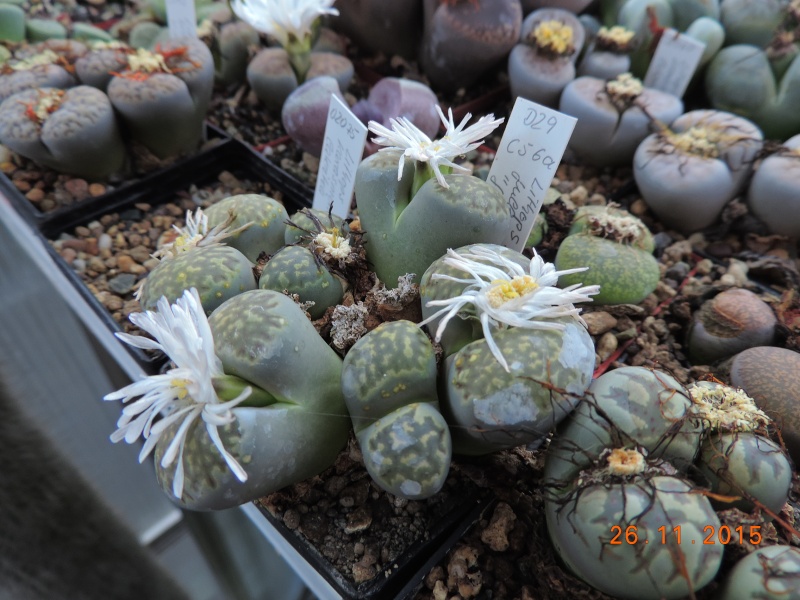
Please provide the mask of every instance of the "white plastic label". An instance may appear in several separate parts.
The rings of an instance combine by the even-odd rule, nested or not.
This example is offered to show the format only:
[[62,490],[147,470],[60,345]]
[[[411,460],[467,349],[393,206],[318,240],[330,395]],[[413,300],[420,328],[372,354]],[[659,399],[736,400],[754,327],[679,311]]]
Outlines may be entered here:
[[166,0],[167,20],[169,32],[169,37],[172,39],[184,37],[197,38],[197,23],[194,0]]
[[655,89],[669,93],[681,98],[684,94],[698,66],[705,48],[705,44],[673,29],[669,28],[663,32],[643,82],[646,87]]
[[577,121],[575,118],[519,97],[514,106],[488,176],[488,181],[493,184],[502,192],[508,203],[512,220],[509,236],[505,244],[509,248],[519,251],[523,249],[567,145]]
[[366,127],[338,97],[332,95],[329,107],[315,191],[312,205],[314,209],[326,212],[330,209],[333,214],[342,218],[348,218],[355,183],[356,169],[361,161],[368,131]]

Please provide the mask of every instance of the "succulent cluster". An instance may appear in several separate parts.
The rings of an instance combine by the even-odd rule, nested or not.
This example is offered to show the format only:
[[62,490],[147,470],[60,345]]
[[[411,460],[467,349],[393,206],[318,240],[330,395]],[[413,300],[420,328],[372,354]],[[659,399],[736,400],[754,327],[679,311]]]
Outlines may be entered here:
[[132,145],[162,159],[194,151],[202,139],[205,114],[211,98],[213,82],[213,60],[207,47],[197,39],[166,42],[154,51],[136,50],[124,44],[100,42],[89,46],[70,40],[54,40],[22,48],[0,70],[0,142],[17,153],[55,170],[95,179],[102,179],[124,170],[130,149],[122,135],[123,129]]
[[699,544],[711,531],[719,532],[721,524],[709,496],[727,508],[734,506],[749,510],[755,505],[776,514],[787,500],[792,471],[783,450],[768,437],[769,420],[743,392],[715,382],[700,382],[687,389],[666,373],[639,367],[620,367],[593,380],[582,401],[561,427],[546,456],[545,479],[550,491],[546,503],[548,529],[555,548],[570,569],[594,587],[615,597],[647,600],[683,598],[708,584],[716,575],[721,563],[724,544]]

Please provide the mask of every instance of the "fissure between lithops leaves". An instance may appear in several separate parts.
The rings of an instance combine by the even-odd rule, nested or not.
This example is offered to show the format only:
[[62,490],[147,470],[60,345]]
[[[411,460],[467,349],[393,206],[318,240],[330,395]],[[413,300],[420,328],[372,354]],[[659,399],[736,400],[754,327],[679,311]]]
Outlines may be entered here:
[[678,132],[666,131],[663,136],[668,145],[678,152],[684,154],[696,156],[703,158],[717,158],[721,155],[718,145],[722,138],[722,132],[712,127],[694,126],[682,132]]
[[614,79],[607,81],[604,87],[605,92],[611,102],[620,113],[626,111],[644,91],[644,87],[641,81],[630,73],[622,73]]
[[42,124],[50,115],[61,107],[65,93],[65,90],[56,89],[45,92],[43,91],[38,91],[38,98],[33,102],[28,103],[22,102],[26,107],[25,114],[28,118],[38,124]]
[[61,56],[52,50],[47,49],[42,52],[29,57],[9,65],[9,69],[13,71],[23,71],[32,69],[38,66],[48,65],[60,63],[63,60]]

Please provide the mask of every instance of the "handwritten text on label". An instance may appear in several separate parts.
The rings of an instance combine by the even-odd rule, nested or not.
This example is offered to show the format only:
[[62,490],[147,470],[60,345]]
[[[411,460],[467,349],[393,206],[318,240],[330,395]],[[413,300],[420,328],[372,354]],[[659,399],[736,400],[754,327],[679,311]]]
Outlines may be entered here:
[[331,96],[315,192],[312,205],[315,209],[327,212],[331,208],[332,213],[345,219],[348,215],[355,182],[356,169],[361,160],[368,130],[342,101],[335,96]]
[[488,181],[497,187],[507,200],[512,221],[506,246],[521,251],[530,234],[535,220],[576,123],[576,119],[522,98],[517,98],[488,177]]

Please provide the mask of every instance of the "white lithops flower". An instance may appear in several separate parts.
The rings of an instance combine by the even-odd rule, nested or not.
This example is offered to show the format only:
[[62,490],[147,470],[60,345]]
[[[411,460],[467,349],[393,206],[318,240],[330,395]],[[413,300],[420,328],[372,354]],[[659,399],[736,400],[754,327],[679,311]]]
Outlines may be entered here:
[[378,136],[371,141],[384,147],[379,152],[397,154],[399,158],[398,173],[398,181],[402,176],[405,158],[410,158],[416,161],[429,164],[439,184],[445,188],[449,188],[440,169],[444,166],[464,174],[469,174],[470,170],[454,163],[451,159],[465,154],[477,148],[484,142],[484,138],[503,122],[503,118],[495,119],[493,114],[485,115],[469,127],[465,128],[466,124],[472,115],[468,113],[456,127],[451,109],[446,118],[437,104],[436,109],[446,129],[445,135],[439,140],[433,141],[407,118],[390,119],[390,129],[374,121],[369,121],[369,130]]
[[339,15],[338,9],[331,8],[335,0],[233,0],[230,6],[236,15],[259,31],[273,37],[284,47],[296,42],[310,39],[315,21],[323,15]]
[[347,259],[352,250],[349,239],[339,235],[337,231],[331,232],[324,231],[317,234],[313,240],[319,250],[323,253],[327,254],[336,259]]
[[183,451],[190,426],[199,419],[203,421],[210,438],[233,473],[242,482],[247,481],[247,475],[242,467],[223,446],[217,428],[231,423],[236,419],[231,410],[250,396],[252,388],[248,387],[236,398],[227,402],[220,402],[213,385],[213,378],[224,375],[220,359],[215,355],[213,337],[196,289],[191,288],[172,306],[164,296],[157,302],[157,311],[130,314],[131,321],[156,339],[122,333],[115,334],[123,341],[137,348],[163,351],[175,364],[167,373],[146,377],[104,397],[108,401],[120,400],[126,405],[117,423],[118,428],[111,436],[112,443],[123,440],[132,444],[141,436],[145,441],[139,455],[140,463],[150,454],[168,427],[177,421],[181,423],[163,456],[160,464],[164,469],[177,462],[172,493],[178,498],[182,496],[184,478]]
[[172,226],[178,235],[172,242],[165,244],[151,256],[163,260],[173,258],[184,252],[196,247],[220,246],[223,240],[248,228],[252,223],[247,224],[234,230],[229,230],[230,226],[235,219],[235,215],[230,214],[227,220],[208,230],[208,217],[200,207],[193,214],[187,209],[185,227]]
[[505,258],[490,248],[477,247],[468,252],[460,254],[449,248],[443,263],[466,273],[468,277],[460,278],[440,273],[433,274],[432,278],[468,284],[460,295],[450,299],[429,301],[426,306],[442,306],[443,308],[424,320],[421,325],[442,317],[435,335],[436,342],[440,341],[448,322],[468,305],[473,305],[476,317],[480,320],[485,338],[492,353],[505,370],[509,371],[508,365],[499,348],[492,338],[492,330],[507,327],[547,330],[564,330],[564,324],[550,319],[572,316],[583,324],[579,310],[572,303],[590,301],[590,296],[599,293],[600,289],[597,285],[587,286],[573,285],[563,289],[556,287],[559,276],[583,271],[587,268],[557,271],[552,263],[547,263],[534,252],[527,272],[515,262]]

